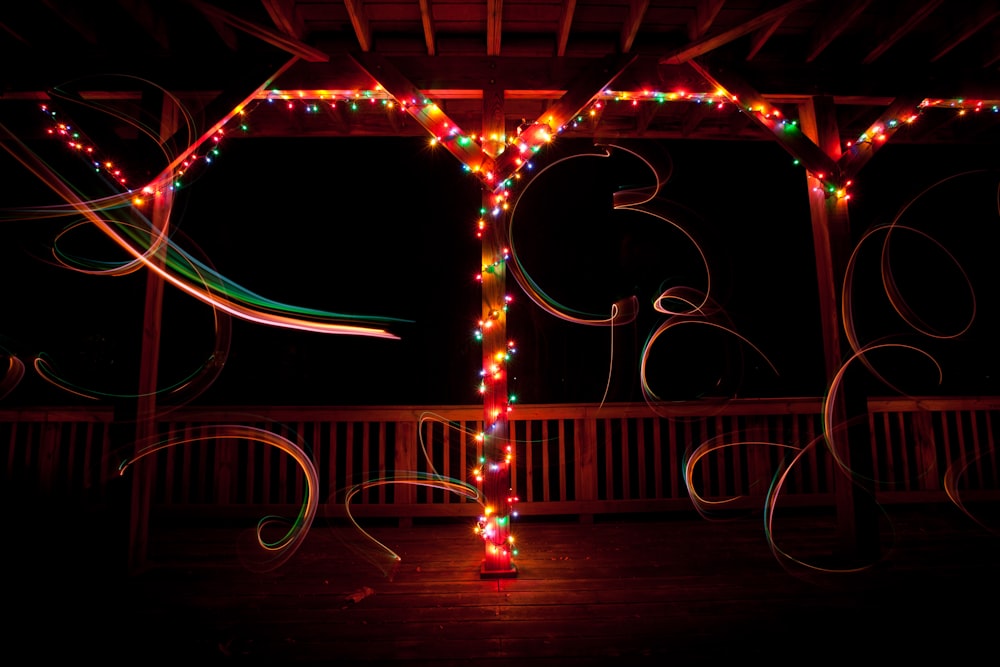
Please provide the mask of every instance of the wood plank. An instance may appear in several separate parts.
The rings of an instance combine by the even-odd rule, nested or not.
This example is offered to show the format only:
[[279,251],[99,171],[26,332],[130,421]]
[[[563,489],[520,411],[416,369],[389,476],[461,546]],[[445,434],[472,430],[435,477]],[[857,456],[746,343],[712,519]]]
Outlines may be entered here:
[[[353,530],[347,524],[312,530],[295,555],[277,572],[257,573],[241,565],[240,527],[225,524],[158,521],[151,535],[152,568],[129,577],[92,565],[107,556],[101,550],[61,565],[59,582],[37,575],[35,588],[8,600],[19,609],[8,630],[27,640],[49,632],[43,617],[62,628],[63,641],[48,646],[51,656],[95,654],[103,650],[156,652],[158,658],[196,663],[238,660],[265,663],[395,664],[424,667],[484,662],[499,665],[662,665],[666,661],[724,661],[774,658],[774,644],[760,639],[782,628],[781,648],[804,656],[820,647],[826,660],[856,660],[860,645],[869,659],[915,664],[919,661],[979,656],[991,647],[993,618],[974,603],[1000,594],[1000,542],[984,531],[974,530],[955,508],[888,508],[894,540],[878,567],[860,576],[841,574],[795,576],[774,559],[759,521],[707,522],[692,512],[667,521],[521,522],[517,531],[521,549],[517,579],[482,580],[479,575],[480,544],[464,522],[419,524],[404,528],[388,524],[372,528],[373,534],[403,558],[391,575],[346,545]],[[829,539],[830,513],[789,517],[779,534],[801,538],[796,554]],[[101,616],[49,604],[49,593],[57,589],[79,600],[99,592],[109,606]],[[73,544],[73,533],[49,533],[47,545]],[[33,576],[47,571],[39,561],[24,571]],[[843,637],[851,641],[830,641],[831,626]],[[915,628],[934,628],[910,640]]]
[[[905,413],[897,412],[896,418],[899,437],[898,438],[898,444],[900,452],[900,463],[902,478],[902,489],[909,491],[914,487],[915,481],[910,473],[909,453],[914,444],[912,440],[907,434],[907,421]],[[886,445],[892,447],[891,442]]]
[[566,420],[558,420],[558,431],[557,441],[559,473],[558,477],[559,483],[559,500],[565,501],[568,498],[567,493],[567,469],[568,465],[567,454],[567,449],[568,445],[566,435]]

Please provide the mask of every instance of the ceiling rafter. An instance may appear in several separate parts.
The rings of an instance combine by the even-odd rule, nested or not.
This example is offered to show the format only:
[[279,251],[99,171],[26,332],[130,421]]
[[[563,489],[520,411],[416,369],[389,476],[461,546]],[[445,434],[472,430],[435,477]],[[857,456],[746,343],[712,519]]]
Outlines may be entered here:
[[345,112],[346,103],[340,102],[336,103],[323,105],[325,112],[332,120],[336,128],[344,135],[350,135],[352,128],[352,124],[349,115]]
[[371,26],[361,0],[344,0],[344,5],[352,25],[360,47],[363,52],[371,52],[373,45]]
[[636,124],[635,131],[637,136],[641,136],[645,134],[661,106],[658,104],[651,104],[641,107],[636,115]]
[[487,55],[492,56],[499,56],[501,47],[503,4],[503,0],[487,0],[486,30],[487,46]]
[[280,31],[297,40],[301,40],[305,37],[304,22],[297,8],[295,0],[261,0],[264,6],[276,28]]
[[751,38],[751,47],[747,54],[746,59],[748,61],[752,60],[766,44],[769,39],[778,29],[784,21],[786,17],[782,17],[778,19],[754,32]]
[[294,56],[310,62],[325,62],[329,60],[328,54],[316,48],[271,29],[237,16],[200,0],[187,0],[207,17],[214,17],[233,27],[270,44]]
[[558,29],[556,54],[559,58],[565,56],[570,34],[576,7],[576,0],[564,0],[561,10]]
[[422,27],[427,54],[431,56],[436,55],[436,42],[433,17],[430,5],[430,0],[419,0],[419,5]]
[[868,138],[866,148],[853,144],[850,150],[842,154],[838,160],[838,164],[845,178],[856,178],[858,173],[878,149],[886,143],[877,138],[888,125],[909,114],[915,114],[922,100],[916,97],[903,97],[893,101],[875,122],[871,124],[871,130],[867,132]]
[[917,9],[913,10],[908,7],[904,18],[900,21],[891,22],[895,27],[892,32],[879,41],[878,45],[862,60],[862,64],[871,64],[906,36],[917,26],[926,19],[942,4],[944,0],[929,0]]
[[239,40],[236,32],[224,19],[217,15],[213,14],[205,14],[205,19],[215,33],[231,52],[237,52],[239,48]]
[[660,59],[660,63],[665,64],[682,64],[732,42],[794,12],[815,0],[790,0],[733,28],[708,35],[685,46]]
[[931,108],[923,111],[918,121],[909,126],[907,130],[910,134],[917,137],[929,135],[941,135],[952,122],[956,119],[956,115],[943,109],[937,109]]
[[839,36],[858,18],[873,0],[854,0],[846,6],[838,6],[829,16],[824,16],[815,29],[812,36],[812,43],[806,58],[806,62],[812,62]]
[[693,41],[701,38],[708,32],[720,11],[725,3],[725,0],[699,0],[695,9],[695,14],[689,22],[687,30],[689,41]]
[[622,29],[620,49],[622,53],[629,53],[632,49],[632,47],[640,26],[645,16],[649,6],[649,0],[630,0],[628,14]]
[[[783,124],[772,122],[766,114],[748,111],[745,115],[756,125],[770,133],[786,150],[803,164],[810,171],[824,174],[834,182],[841,178],[841,169],[834,159],[818,146],[802,132],[788,132]],[[696,60],[690,60],[687,64],[712,85],[713,89],[727,91],[727,97],[740,100],[740,104],[749,109],[767,109],[771,107],[770,103],[744,80],[733,72],[721,72],[711,71]]]
[[[171,42],[162,16],[152,8],[147,0],[119,0],[119,2],[142,28],[165,52],[171,48]],[[229,46],[234,49],[234,44]]]
[[[509,130],[522,118],[537,119],[568,89],[568,82],[626,48],[640,56],[619,79],[626,104],[597,99],[582,118],[559,130],[569,136],[590,136],[598,126],[614,136],[675,137],[688,133],[695,138],[766,139],[743,117],[741,133],[729,134],[729,115],[716,115],[682,125],[683,99],[654,99],[651,90],[712,95],[711,86],[682,64],[702,53],[713,70],[740,72],[771,100],[821,94],[832,95],[845,144],[859,137],[895,97],[913,93],[953,101],[949,111],[931,111],[916,125],[896,134],[895,143],[951,143],[972,141],[993,142],[1000,138],[996,100],[1000,99],[995,67],[1000,58],[1000,14],[1000,0],[968,0],[964,3],[912,2],[926,17],[921,23],[905,12],[893,15],[872,0],[730,0],[547,0],[543,3],[470,0],[266,0],[183,0],[89,0],[87,13],[68,0],[19,0],[18,7],[1,11],[0,43],[9,59],[23,56],[32,66],[9,68],[0,74],[0,100],[43,99],[53,80],[75,79],[78,74],[115,71],[114,35],[127,35],[129,62],[137,71],[155,73],[164,88],[180,92],[198,115],[204,102],[229,88],[235,59],[243,70],[274,67],[275,47],[300,59],[279,85],[294,94],[329,88],[343,98],[374,91],[370,76],[354,62],[340,62],[365,48],[391,62],[464,128],[480,127],[484,72],[502,88]],[[350,127],[320,113],[298,126],[281,122],[277,110],[259,111],[253,134],[393,136],[419,131],[406,115],[356,114],[348,108]],[[819,64],[837,45],[855,53],[848,68],[831,69]],[[887,35],[903,35],[888,53],[869,66],[859,62]],[[195,44],[201,61],[198,69],[169,67]],[[130,83],[115,81],[101,95],[128,94]],[[925,70],[894,67],[898,58],[933,65]],[[950,113],[964,119],[935,130],[932,122]],[[63,44],[72,47],[73,59],[54,57]],[[143,25],[142,12],[155,12]]]
[[991,50],[987,54],[984,60],[983,68],[987,68],[992,67],[1000,63],[1000,39],[995,39]]
[[706,105],[698,104],[692,104],[687,107],[681,120],[681,132],[683,136],[688,136],[693,135],[703,120],[709,112]]
[[991,24],[1000,14],[1000,5],[996,2],[991,2],[987,5],[979,8],[976,13],[965,18],[959,26],[936,45],[934,56],[930,57],[930,62],[935,62],[969,39],[977,33]]
[[[424,93],[415,85],[387,59],[378,54],[368,51],[352,56],[359,66],[368,73],[379,86],[397,100],[412,100],[416,102],[407,106],[407,111],[415,121],[434,135],[445,127],[456,128],[461,126],[452,120],[437,103],[424,103]],[[483,154],[475,142],[466,142],[451,140],[441,141],[444,147],[472,171],[477,173],[483,161]]]
[[[78,5],[73,5],[72,8],[68,8],[61,3],[58,3],[53,0],[43,0],[43,4],[60,20],[80,35],[88,44],[97,44],[99,40],[96,29],[87,23],[84,18],[80,16],[78,9]],[[13,31],[9,31],[14,35]]]

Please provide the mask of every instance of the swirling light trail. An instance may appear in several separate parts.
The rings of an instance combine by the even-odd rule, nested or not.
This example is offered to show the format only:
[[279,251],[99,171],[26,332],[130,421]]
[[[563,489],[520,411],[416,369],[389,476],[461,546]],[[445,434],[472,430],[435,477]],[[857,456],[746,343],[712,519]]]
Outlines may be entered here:
[[[156,248],[165,244],[176,253],[180,252],[166,235],[166,228],[158,230],[150,224],[151,235],[155,235],[146,248],[135,245],[95,211],[83,200],[36,155],[4,126],[0,123],[0,135],[11,140],[1,142],[19,161],[68,202],[74,210],[95,225],[137,261],[183,292],[211,306],[244,320],[269,326],[329,334],[352,335],[394,339],[400,338],[384,329],[339,323],[338,320],[349,319],[363,321],[399,322],[393,318],[352,316],[311,309],[296,308],[271,300],[260,301],[259,297],[232,282],[216,276],[218,294],[212,289],[203,289],[169,263],[162,266],[150,259],[152,252],[159,252]],[[168,251],[168,259],[174,256]]]
[[6,397],[20,382],[23,378],[25,370],[24,362],[16,355],[6,350],[0,349],[7,358],[6,368],[0,376],[0,400]]
[[899,343],[878,343],[863,347],[852,354],[840,367],[832,380],[823,400],[823,406],[822,410],[824,439],[829,450],[839,468],[846,473],[854,474],[849,465],[839,453],[834,434],[837,426],[837,414],[836,405],[843,388],[844,378],[852,363],[863,359],[873,351],[887,349],[909,350],[917,353],[928,359],[937,371],[939,383],[943,378],[943,371],[940,365],[934,357],[925,351],[915,346]]
[[264,538],[264,532],[281,523],[288,523],[285,518],[274,516],[265,516],[259,520],[256,531],[257,544],[264,552],[263,557],[253,564],[263,571],[274,570],[286,562],[295,552],[308,532],[315,518],[318,504],[317,491],[319,487],[318,473],[310,457],[300,445],[279,434],[259,428],[234,424],[219,424],[211,435],[193,435],[183,432],[172,433],[160,439],[137,443],[135,453],[122,460],[118,467],[119,474],[124,475],[128,469],[144,458],[171,447],[207,441],[230,440],[241,442],[256,442],[275,447],[289,455],[301,468],[305,478],[305,495],[298,515],[279,538],[274,540]]
[[[666,321],[660,324],[650,335],[641,352],[640,367],[640,381],[643,394],[645,398],[651,405],[655,405],[661,399],[652,388],[647,377],[647,370],[653,345],[659,338],[680,325],[697,325],[710,327],[722,331],[735,337],[753,350],[766,362],[773,372],[777,375],[779,371],[763,352],[747,338],[739,333],[731,326],[725,323],[708,319],[697,319],[684,314],[674,314]],[[661,304],[666,300],[677,300],[676,296],[669,294],[669,289],[657,299],[657,311],[665,313],[671,312]],[[690,312],[696,313],[705,312],[704,307],[709,302],[706,296],[704,301],[692,307]]]
[[444,477],[434,473],[410,472],[384,478],[377,478],[369,479],[354,485],[347,489],[343,503],[349,520],[365,537],[391,557],[393,561],[401,561],[400,557],[393,550],[377,539],[364,529],[356,519],[350,508],[352,499],[359,494],[367,490],[381,486],[394,485],[405,485],[442,490],[455,494],[465,499],[475,501],[481,505],[483,501],[479,490],[474,486],[460,480]]
[[[654,184],[646,187],[616,191],[613,196],[613,209],[618,210],[632,210],[651,215],[676,228],[693,241],[687,231],[664,216],[657,214],[645,206],[656,198],[671,169],[654,163],[643,154],[617,143],[597,144],[603,149],[599,152],[571,155],[554,161],[536,173],[524,187],[514,203],[508,218],[507,238],[512,260],[506,264],[512,276],[528,296],[539,308],[553,316],[572,323],[594,326],[611,326],[627,324],[635,319],[637,312],[633,297],[631,306],[628,299],[612,305],[611,316],[579,311],[559,303],[549,296],[535,281],[527,271],[517,252],[514,234],[514,223],[518,206],[528,188],[539,181],[543,174],[571,160],[586,158],[610,158],[613,149],[619,149],[639,159],[653,175]],[[701,252],[704,265],[708,274],[707,260]],[[695,248],[700,252],[700,248],[694,243]]]
[[[881,255],[882,281],[883,287],[893,309],[914,331],[929,338],[942,339],[957,339],[970,329],[976,317],[976,297],[970,278],[954,256],[939,242],[920,230],[894,223],[874,228],[863,235],[850,256],[846,269],[842,292],[842,318],[847,341],[851,349],[856,353],[862,350],[864,346],[857,332],[854,295],[855,291],[855,279],[860,251],[868,240],[878,234],[885,234]],[[933,332],[916,314],[915,310],[908,305],[893,276],[888,250],[890,234],[908,231],[928,240],[939,248],[958,269],[966,283],[970,298],[971,308],[968,318],[961,327],[950,333]],[[891,382],[873,365],[867,355],[861,355],[860,360],[873,376],[900,394],[907,394]]]

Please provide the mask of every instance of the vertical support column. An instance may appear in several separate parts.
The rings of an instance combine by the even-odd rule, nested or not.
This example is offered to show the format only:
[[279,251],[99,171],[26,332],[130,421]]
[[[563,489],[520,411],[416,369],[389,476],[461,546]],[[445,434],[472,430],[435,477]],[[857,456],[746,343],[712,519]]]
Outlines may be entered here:
[[[838,457],[846,469],[835,477],[835,494],[837,509],[839,541],[846,555],[868,561],[878,554],[878,535],[873,491],[870,487],[872,461],[866,392],[855,382],[848,382],[849,375],[845,375],[842,398],[833,404],[836,425],[844,425],[843,431],[829,435],[834,443],[847,443],[838,449]],[[836,376],[849,353],[842,334],[841,307],[841,288],[852,249],[847,198],[827,197],[817,175],[809,172],[810,189],[809,196],[817,271],[825,373],[828,383]],[[800,105],[800,120],[803,133],[812,140],[833,160],[839,160],[841,152],[834,103],[829,97],[815,97]]]
[[[508,413],[507,363],[509,354],[506,326],[507,308],[506,279],[506,213],[496,198],[501,196],[502,185],[496,182],[493,192],[484,192],[483,208],[489,211],[502,211],[489,217],[490,223],[482,233],[482,311],[481,322],[482,362],[480,390],[483,400],[483,460],[481,464],[482,485],[486,506],[478,529],[485,542],[485,554],[481,569],[482,577],[516,577],[510,526],[513,510],[511,483],[514,448],[509,432]],[[504,146],[505,121],[503,111],[503,92],[498,87],[484,89],[483,144],[487,149],[483,169],[495,171],[495,160]],[[484,176],[484,182],[491,182],[488,173]]]
[[[142,443],[155,436],[157,407],[156,398],[164,279],[155,271],[147,270],[140,367],[135,411],[135,443]],[[151,503],[151,489],[154,469],[151,461],[143,461],[135,467],[132,480],[127,565],[129,571],[134,572],[144,567],[148,556],[149,518]],[[172,191],[164,187],[153,200],[151,220],[154,228],[150,232],[150,243],[156,235],[168,222],[172,203]],[[169,100],[160,95],[160,137],[171,137],[177,129],[177,107]],[[149,258],[151,262],[163,267],[166,255],[166,247]]]

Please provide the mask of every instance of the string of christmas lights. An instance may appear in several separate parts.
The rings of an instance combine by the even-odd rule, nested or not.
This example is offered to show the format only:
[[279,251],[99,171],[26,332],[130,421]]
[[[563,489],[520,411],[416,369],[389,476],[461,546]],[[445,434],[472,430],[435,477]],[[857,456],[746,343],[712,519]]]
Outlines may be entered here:
[[[531,168],[531,157],[563,131],[565,126],[553,128],[551,118],[522,123],[515,135],[479,135],[466,132],[450,121],[437,104],[426,98],[398,100],[382,88],[366,90],[264,90],[251,104],[233,111],[229,124],[236,121],[243,132],[252,132],[251,115],[259,105],[283,105],[289,112],[320,113],[324,108],[354,112],[403,113],[418,119],[429,131],[432,145],[444,145],[460,158],[463,169],[476,175],[489,189],[489,205],[480,209],[474,230],[478,238],[485,239],[491,220],[501,222],[511,206],[513,186],[520,180],[522,168]],[[476,437],[484,452],[472,476],[481,486],[489,479],[511,478],[514,453],[513,441],[506,434],[507,420],[517,398],[511,393],[502,400],[493,395],[495,386],[506,388],[507,367],[516,351],[515,342],[490,335],[493,329],[506,330],[502,325],[512,299],[505,293],[502,302],[488,305],[475,333],[475,339],[491,348],[482,352],[484,362],[480,372],[479,393],[485,397],[484,430]],[[714,92],[604,91],[594,97],[589,107],[570,121],[569,126],[576,127],[585,122],[596,122],[608,104],[628,105],[638,110],[642,105],[671,103],[704,104],[721,111],[731,107],[739,113],[753,114],[756,120],[775,132],[800,133],[798,121],[787,118],[776,106],[760,103],[748,105],[722,89]],[[48,132],[90,161],[95,170],[112,178],[125,193],[137,192],[131,203],[141,207],[144,195],[155,195],[161,187],[177,188],[193,164],[211,164],[226,134],[223,126],[212,135],[209,150],[192,154],[179,164],[165,184],[150,183],[135,191],[128,176],[115,160],[102,157],[98,149],[69,123],[63,123],[47,105],[42,107],[51,124]],[[517,499],[513,494],[496,494],[488,500],[475,528],[487,545],[487,557],[494,553],[502,564],[516,554],[509,526]],[[849,151],[883,143],[899,128],[914,123],[925,108],[951,108],[961,115],[986,111],[997,113],[1000,106],[994,101],[924,99],[911,114],[877,123],[846,146]],[[480,282],[503,277],[510,252],[504,247],[499,256],[485,262],[477,278]],[[826,197],[849,198],[850,179],[842,183],[825,180],[825,173],[814,173]],[[499,438],[499,447],[485,447],[489,438]]]

